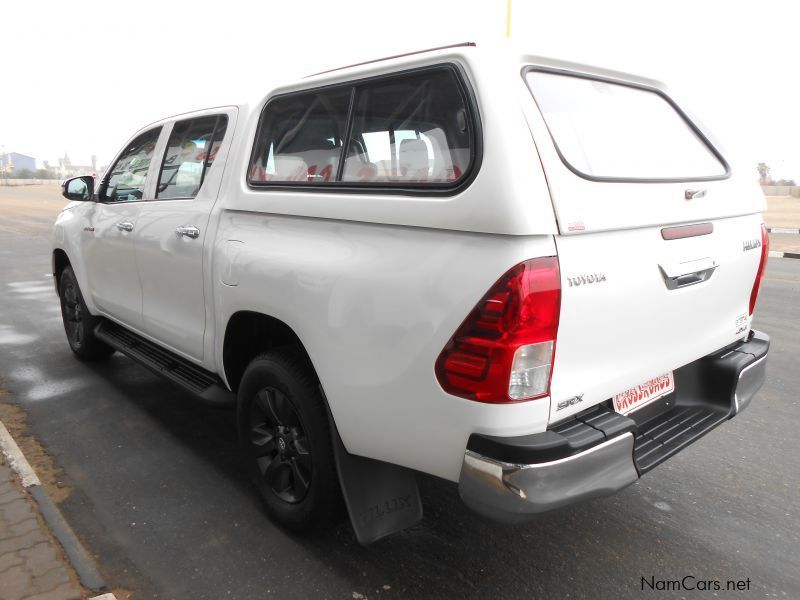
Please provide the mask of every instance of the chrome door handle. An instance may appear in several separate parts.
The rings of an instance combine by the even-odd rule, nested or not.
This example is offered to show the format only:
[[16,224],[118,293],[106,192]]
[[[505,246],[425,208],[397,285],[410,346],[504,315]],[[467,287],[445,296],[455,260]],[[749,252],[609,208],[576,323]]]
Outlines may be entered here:
[[132,231],[134,227],[134,223],[129,221],[124,221],[116,224],[116,228],[120,231],[130,232]]
[[693,199],[705,197],[707,190],[705,189],[685,189],[685,199],[688,200],[693,200]]
[[175,232],[178,237],[187,237],[193,239],[198,238],[200,234],[200,230],[194,226],[180,226],[175,228]]
[[710,278],[719,265],[713,258],[704,258],[684,262],[672,265],[659,265],[667,289],[673,290],[704,282]]

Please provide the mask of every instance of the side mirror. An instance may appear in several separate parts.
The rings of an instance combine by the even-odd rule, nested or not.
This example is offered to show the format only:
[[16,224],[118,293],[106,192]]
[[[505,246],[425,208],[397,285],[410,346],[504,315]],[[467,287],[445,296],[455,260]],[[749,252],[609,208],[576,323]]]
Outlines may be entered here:
[[62,195],[69,200],[78,201],[87,201],[92,199],[94,194],[94,177],[86,175],[72,178],[65,180],[62,184]]

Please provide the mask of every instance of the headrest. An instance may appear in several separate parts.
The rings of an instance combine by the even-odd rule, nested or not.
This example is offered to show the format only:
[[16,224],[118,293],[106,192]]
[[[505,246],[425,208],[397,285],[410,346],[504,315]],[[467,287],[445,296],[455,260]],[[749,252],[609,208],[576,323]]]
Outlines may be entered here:
[[278,155],[273,157],[276,174],[271,179],[278,181],[307,181],[308,177],[308,165],[302,158],[289,155]]
[[401,166],[411,170],[427,169],[429,165],[428,150],[426,143],[420,139],[405,139],[401,141],[399,151],[399,162]]

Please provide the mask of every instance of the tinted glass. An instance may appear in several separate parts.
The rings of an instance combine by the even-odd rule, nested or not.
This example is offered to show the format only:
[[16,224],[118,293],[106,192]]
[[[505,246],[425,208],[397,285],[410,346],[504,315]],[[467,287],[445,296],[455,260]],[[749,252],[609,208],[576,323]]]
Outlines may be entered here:
[[350,87],[331,91],[313,92],[276,98],[267,105],[262,116],[261,126],[249,172],[249,180],[254,183],[265,182],[286,182],[318,184],[335,181],[340,160],[351,94]]
[[110,202],[139,200],[143,197],[145,182],[161,129],[160,127],[142,134],[132,141],[119,158],[110,172],[107,185],[101,199]]
[[192,198],[196,196],[220,146],[227,126],[227,117],[223,115],[215,115],[176,122],[171,132],[160,175],[156,197],[160,199],[179,198]]
[[639,88],[584,78],[533,71],[527,74],[528,84],[543,115],[551,135],[564,160],[582,174],[597,177],[620,179],[688,179],[724,175],[727,170],[672,105],[657,93]]
[[450,184],[462,178],[468,170],[471,158],[472,131],[465,98],[452,71],[448,68],[412,75],[400,76],[359,86],[352,134],[342,179],[349,182],[401,183],[404,187],[419,184]]

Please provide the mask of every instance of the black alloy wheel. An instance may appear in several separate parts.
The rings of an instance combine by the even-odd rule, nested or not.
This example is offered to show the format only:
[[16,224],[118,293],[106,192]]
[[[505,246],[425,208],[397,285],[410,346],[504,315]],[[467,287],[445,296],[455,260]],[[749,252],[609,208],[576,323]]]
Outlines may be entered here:
[[101,318],[95,316],[90,313],[87,307],[72,268],[68,265],[59,276],[58,286],[63,324],[69,345],[74,354],[80,359],[86,361],[97,361],[106,359],[114,353],[114,349],[96,337],[94,333],[95,328],[101,322]]
[[250,438],[251,452],[256,461],[262,477],[267,485],[277,497],[286,502],[297,503],[304,499],[309,490],[312,474],[312,455],[305,429],[297,412],[289,399],[279,390],[273,387],[265,387],[257,392],[254,400],[250,406]]
[[78,346],[82,344],[85,338],[85,322],[83,316],[83,311],[74,282],[71,280],[66,280],[62,288],[62,311],[65,328],[66,333],[70,342]]
[[332,428],[318,379],[308,357],[299,347],[285,347],[270,350],[253,358],[242,375],[237,392],[237,430],[248,473],[260,495],[270,516],[281,525],[296,531],[335,524],[344,510],[333,450]]

